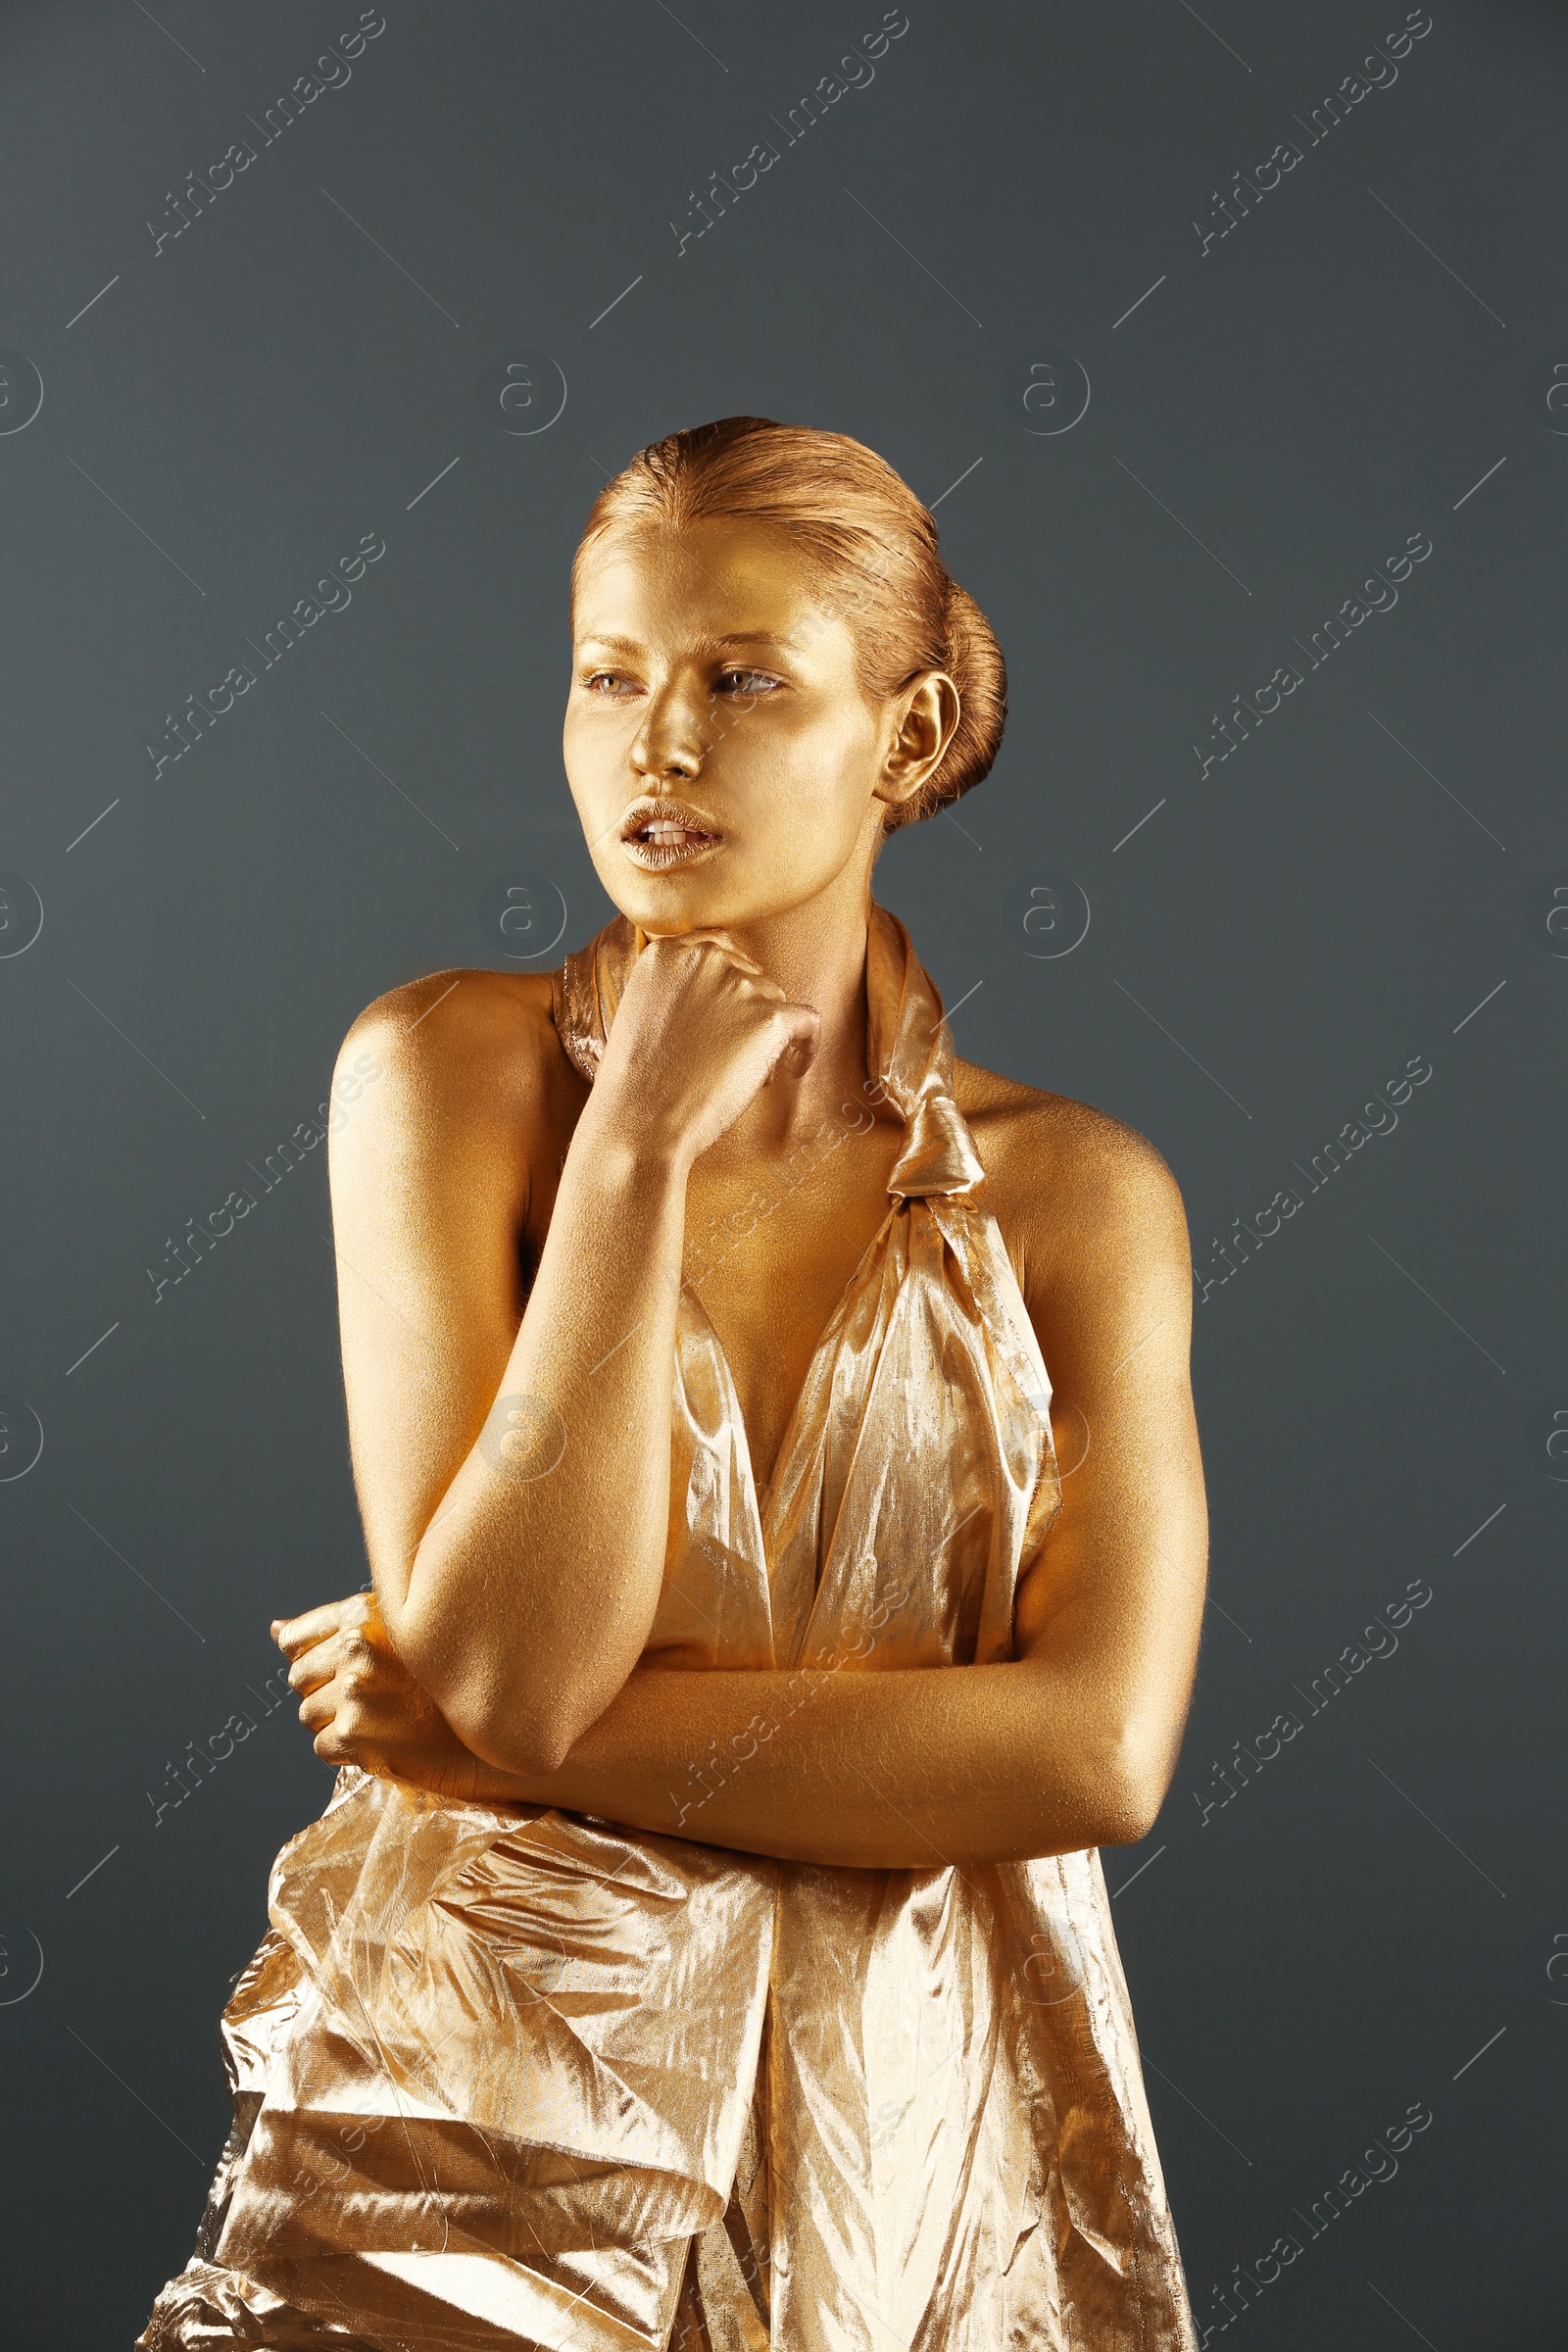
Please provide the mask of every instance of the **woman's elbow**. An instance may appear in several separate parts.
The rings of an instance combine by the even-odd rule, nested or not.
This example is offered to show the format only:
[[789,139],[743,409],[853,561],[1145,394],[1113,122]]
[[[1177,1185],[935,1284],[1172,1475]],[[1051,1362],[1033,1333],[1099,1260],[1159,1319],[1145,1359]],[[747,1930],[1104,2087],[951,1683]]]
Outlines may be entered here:
[[521,1774],[558,1771],[583,1728],[568,1691],[562,1688],[538,1689],[499,1669],[497,1662],[479,1654],[438,1618],[416,1606],[405,1609],[392,1640],[407,1668],[437,1706],[453,1733],[470,1754],[497,1769]]
[[1098,1774],[1095,1800],[1099,1832],[1093,1842],[1099,1845],[1136,1844],[1151,1834],[1162,1809],[1173,1775],[1175,1758],[1169,1739],[1127,1726]]
[[1146,1784],[1131,1784],[1112,1793],[1105,1802],[1099,1834],[1092,1842],[1099,1846],[1136,1844],[1149,1836],[1153,1828],[1163,1804],[1164,1792]]
[[431,1692],[452,1730],[472,1755],[497,1769],[520,1775],[553,1774],[561,1769],[584,1727],[564,1693],[508,1688],[499,1677],[483,1672],[455,1676],[447,1693]]
[[508,1707],[480,1704],[448,1716],[448,1721],[469,1752],[497,1769],[524,1776],[551,1775],[562,1769],[579,1734],[576,1729],[524,1703]]

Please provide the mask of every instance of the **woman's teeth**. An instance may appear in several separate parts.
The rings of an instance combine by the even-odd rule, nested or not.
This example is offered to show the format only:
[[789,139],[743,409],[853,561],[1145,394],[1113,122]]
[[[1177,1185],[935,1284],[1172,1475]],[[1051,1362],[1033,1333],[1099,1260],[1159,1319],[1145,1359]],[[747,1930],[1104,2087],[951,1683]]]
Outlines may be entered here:
[[656,813],[646,817],[624,838],[628,849],[644,852],[642,863],[657,867],[672,866],[698,857],[716,846],[719,838],[698,822],[662,813]]

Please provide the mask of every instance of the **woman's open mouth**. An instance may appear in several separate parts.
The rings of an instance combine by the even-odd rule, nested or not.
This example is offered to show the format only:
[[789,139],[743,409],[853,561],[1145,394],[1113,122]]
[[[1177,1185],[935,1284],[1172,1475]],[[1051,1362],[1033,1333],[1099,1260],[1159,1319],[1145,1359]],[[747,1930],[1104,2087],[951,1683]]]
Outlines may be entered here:
[[722,838],[704,816],[675,803],[662,800],[639,802],[628,813],[620,832],[621,844],[634,862],[647,869],[660,870],[692,861],[717,846]]

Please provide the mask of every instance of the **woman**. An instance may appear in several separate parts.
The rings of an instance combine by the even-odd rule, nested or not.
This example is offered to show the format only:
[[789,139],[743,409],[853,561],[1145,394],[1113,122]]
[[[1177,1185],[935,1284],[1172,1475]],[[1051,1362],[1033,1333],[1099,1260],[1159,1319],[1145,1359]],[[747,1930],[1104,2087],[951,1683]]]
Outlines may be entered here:
[[1190,1256],[1179,1192],[1155,1150],[1107,1115],[955,1061],[939,996],[869,882],[887,832],[939,810],[990,769],[1003,726],[1005,673],[989,624],[941,565],[932,518],[880,458],[846,437],[738,416],[653,445],[599,496],[576,561],[564,763],[593,860],[621,915],[553,976],[446,972],[394,991],[360,1016],[342,1050],[384,1065],[332,1143],[331,1174],[350,1436],[374,1590],[276,1627],[318,1753],[344,1766],[328,1810],[278,1856],[269,1935],[224,2014],[236,2117],[192,2265],[161,2296],[144,2346],[724,2346],[813,2352],[1195,2345],[1097,1851],[1149,1831],[1172,1776],[1196,1664],[1207,1533],[1189,1376]]

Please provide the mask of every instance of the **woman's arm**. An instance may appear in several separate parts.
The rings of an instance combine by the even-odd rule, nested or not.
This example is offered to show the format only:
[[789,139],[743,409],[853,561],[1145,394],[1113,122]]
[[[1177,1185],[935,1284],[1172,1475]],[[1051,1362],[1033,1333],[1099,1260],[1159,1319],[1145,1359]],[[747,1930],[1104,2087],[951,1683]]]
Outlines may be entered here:
[[[545,996],[478,973],[428,980],[382,1000],[350,1033],[345,1055],[369,1043],[386,1074],[333,1139],[330,1169],[351,1447],[376,1598],[396,1648],[469,1749],[505,1767],[554,1765],[608,1702],[642,1653],[658,1603],[667,1536],[671,1372],[689,1164],[751,1098],[786,1048],[813,1038],[816,1020],[712,941],[655,942],[636,961],[587,1103],[559,1048]],[[526,1307],[520,1298],[518,1232],[546,1223],[534,1199],[570,1132]]]
[[1203,1596],[1206,1522],[1188,1366],[1191,1315],[1190,1252],[1179,1193],[1162,1160],[1140,1139],[1111,1122],[1052,1180],[1052,1216],[1024,1233],[1025,1293],[1055,1379],[1053,1412],[1063,1456],[1063,1504],[1045,1546],[1019,1583],[1014,1662],[923,1670],[865,1671],[853,1655],[837,1667],[793,1672],[638,1668],[553,1771],[532,1770],[520,1756],[475,1762],[452,1736],[401,1724],[395,1663],[378,1662],[332,1609],[280,1629],[319,1754],[418,1780],[449,1794],[563,1806],[711,1844],[809,1862],[916,1868],[1013,1859],[1141,1838],[1156,1817],[1173,1771],[1192,1685]]
[[835,1669],[787,1673],[638,1669],[548,1780],[548,1801],[717,1844],[814,1862],[915,1867],[1016,1859],[1142,1838],[1155,1821],[1176,1764],[1196,1667],[1205,1582],[1207,1520],[1190,1376],[1191,1251],[1180,1193],[1160,1154],[1132,1131],[1095,1114],[1044,1186],[1030,1135],[1035,1113],[1019,1121],[993,1173],[1021,1213],[1007,1223],[1021,1243],[1027,1303],[1054,1378],[1053,1419],[1062,1450],[1063,1503],[1043,1548],[1019,1581],[1013,1662],[925,1670],[858,1671],[854,1657]]
[[710,1844],[812,1863],[920,1869],[1019,1859],[1140,1838],[1152,1824],[1162,1794],[1137,1783],[1117,1745],[1113,1715],[1085,1676],[1053,1671],[1046,1657],[933,1669],[667,1672],[639,1668],[555,1774],[530,1779],[528,1797]]
[[557,1769],[508,1770],[472,1755],[396,1657],[369,1595],[362,1594],[274,1627],[319,1756],[416,1784],[454,1800],[558,1806],[722,1847],[818,1863],[923,1868],[1006,1859],[1137,1838],[1146,1829],[1105,1736],[1110,1719],[1102,1709],[1075,1728],[1068,1717],[1080,1694],[1069,1676],[1055,1690],[1043,1661],[893,1672],[638,1669]]
[[[556,1049],[547,1006],[496,1001],[483,975],[438,976],[383,999],[349,1032],[344,1056],[368,1044],[386,1074],[331,1142],[330,1176],[351,1450],[372,1576],[383,1619],[419,1682],[481,1753],[493,1714],[506,1712],[510,1761],[552,1762],[564,1744],[550,1661],[564,1648],[591,1664],[579,1633],[585,1611],[603,1629],[601,1704],[641,1649],[656,1605],[667,1512],[668,1417],[649,1408],[666,1382],[684,1217],[684,1185],[598,1134],[586,1113],[573,1136],[525,1313],[518,1245],[563,1109],[550,1096]],[[529,1559],[550,1561],[558,1573],[532,1580],[506,1567]],[[605,1482],[592,1466],[609,1456],[627,1474]],[[511,1055],[493,1033],[512,1011]]]

